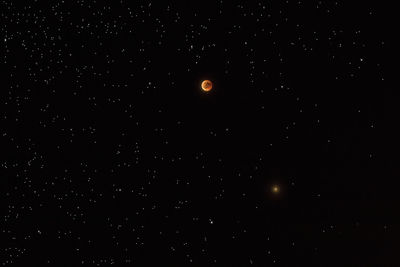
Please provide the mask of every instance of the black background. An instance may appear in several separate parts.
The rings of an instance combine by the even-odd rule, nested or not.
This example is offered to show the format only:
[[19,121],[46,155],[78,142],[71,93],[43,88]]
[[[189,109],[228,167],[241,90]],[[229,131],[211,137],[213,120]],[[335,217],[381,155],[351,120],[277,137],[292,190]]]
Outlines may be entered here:
[[[79,265],[190,266],[400,266],[397,258],[399,230],[397,214],[399,200],[392,185],[396,167],[387,154],[391,146],[383,126],[384,114],[391,113],[389,89],[390,62],[388,57],[390,24],[384,8],[365,4],[325,1],[289,2],[257,2],[135,3],[120,1],[17,2],[1,1],[2,68],[6,78],[1,89],[2,239],[2,263],[18,266],[75,266]],[[213,81],[211,92],[201,92],[200,85],[205,78]],[[269,192],[274,183],[281,187],[278,195]]]

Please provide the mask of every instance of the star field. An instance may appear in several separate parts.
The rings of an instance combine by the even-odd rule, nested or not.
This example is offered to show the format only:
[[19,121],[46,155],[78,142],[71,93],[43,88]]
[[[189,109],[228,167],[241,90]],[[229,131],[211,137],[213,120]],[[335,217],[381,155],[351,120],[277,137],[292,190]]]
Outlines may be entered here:
[[[0,60],[3,74],[0,99],[0,167],[1,173],[0,262],[2,266],[214,266],[400,266],[394,257],[400,231],[395,203],[399,203],[386,170],[394,172],[386,161],[382,137],[384,95],[389,86],[387,55],[390,44],[383,8],[365,3],[338,1],[231,1],[196,2],[146,1],[4,1],[0,2],[1,21]],[[203,80],[210,80],[211,91],[202,90]]]

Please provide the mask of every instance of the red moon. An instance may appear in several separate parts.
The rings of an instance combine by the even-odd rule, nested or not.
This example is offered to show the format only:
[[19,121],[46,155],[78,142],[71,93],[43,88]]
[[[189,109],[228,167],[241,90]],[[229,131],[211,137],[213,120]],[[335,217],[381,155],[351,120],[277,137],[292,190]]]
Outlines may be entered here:
[[201,86],[202,90],[206,91],[210,91],[212,88],[212,82],[209,80],[204,80],[201,84]]

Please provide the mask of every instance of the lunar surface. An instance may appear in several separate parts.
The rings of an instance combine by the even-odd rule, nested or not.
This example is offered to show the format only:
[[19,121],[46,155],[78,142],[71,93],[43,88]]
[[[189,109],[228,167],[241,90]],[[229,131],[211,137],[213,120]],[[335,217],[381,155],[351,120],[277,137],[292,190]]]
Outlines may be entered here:
[[209,80],[204,80],[201,85],[202,90],[205,91],[210,91],[212,88],[212,82]]

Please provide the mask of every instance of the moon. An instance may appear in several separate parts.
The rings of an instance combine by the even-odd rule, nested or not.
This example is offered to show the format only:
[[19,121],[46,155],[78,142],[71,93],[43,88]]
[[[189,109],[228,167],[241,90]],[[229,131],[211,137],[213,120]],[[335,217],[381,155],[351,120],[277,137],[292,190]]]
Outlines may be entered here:
[[201,83],[201,87],[203,91],[210,91],[212,88],[212,82],[209,80],[205,80]]

